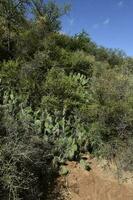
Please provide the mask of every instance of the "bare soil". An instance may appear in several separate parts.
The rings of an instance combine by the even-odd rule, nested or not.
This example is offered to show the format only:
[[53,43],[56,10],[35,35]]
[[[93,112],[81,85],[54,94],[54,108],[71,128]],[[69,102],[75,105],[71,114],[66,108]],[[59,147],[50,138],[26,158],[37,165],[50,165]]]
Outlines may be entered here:
[[98,161],[94,158],[89,157],[88,155],[86,162],[90,163],[91,169],[90,171],[86,171],[86,170],[82,168],[80,164],[75,162],[68,162],[66,167],[69,169],[69,174],[65,177],[63,179],[59,179],[61,184],[64,191],[64,198],[68,200],[121,200],[133,200],[133,181],[132,174],[128,173],[123,174],[122,178],[117,170],[115,165],[114,163],[110,164],[110,166],[104,161]]

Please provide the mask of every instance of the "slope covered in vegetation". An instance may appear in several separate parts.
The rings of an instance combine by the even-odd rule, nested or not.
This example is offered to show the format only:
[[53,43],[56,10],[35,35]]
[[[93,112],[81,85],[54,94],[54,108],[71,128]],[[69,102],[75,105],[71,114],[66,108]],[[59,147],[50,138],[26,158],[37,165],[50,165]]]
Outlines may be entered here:
[[85,152],[90,152],[97,156],[104,157],[110,159],[115,157],[120,161],[119,166],[126,170],[133,170],[133,154],[132,156],[133,145],[133,59],[128,57],[120,51],[103,48],[96,45],[85,32],[83,32],[72,37],[60,33],[61,26],[60,17],[69,10],[68,4],[62,8],[52,2],[44,3],[40,0],[4,0],[0,2],[0,111],[0,198],[7,200],[15,200],[22,199],[26,200],[46,199],[47,190],[54,175],[58,173],[59,165],[67,160],[80,160],[80,153]]

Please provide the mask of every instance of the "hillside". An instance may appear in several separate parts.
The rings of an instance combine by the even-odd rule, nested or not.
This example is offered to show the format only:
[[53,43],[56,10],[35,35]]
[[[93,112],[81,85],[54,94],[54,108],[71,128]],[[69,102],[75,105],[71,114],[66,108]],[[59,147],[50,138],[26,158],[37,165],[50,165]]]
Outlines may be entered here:
[[[108,161],[117,160],[117,168],[125,172],[132,173],[133,169],[133,66],[133,58],[126,56],[121,50],[108,49],[97,45],[90,37],[87,33],[83,31],[75,36],[71,36],[61,33],[61,16],[65,15],[69,10],[69,4],[61,7],[54,2],[50,2],[46,3],[40,0],[29,1],[25,0],[5,0],[0,2],[0,111],[0,199],[5,200],[39,200],[48,199],[49,192],[60,173],[63,165],[69,161],[78,163],[82,162],[82,154],[91,153],[95,158],[104,159]],[[101,184],[106,184],[101,176],[93,177]],[[81,173],[84,180],[87,172],[83,171],[77,167],[77,172]],[[114,183],[111,187],[119,188],[118,184]],[[85,183],[91,175],[88,174]]]

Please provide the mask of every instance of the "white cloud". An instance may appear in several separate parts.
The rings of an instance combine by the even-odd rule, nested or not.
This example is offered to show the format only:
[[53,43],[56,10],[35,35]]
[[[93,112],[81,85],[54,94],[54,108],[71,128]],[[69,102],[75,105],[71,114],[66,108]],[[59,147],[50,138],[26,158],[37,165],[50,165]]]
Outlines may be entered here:
[[104,20],[103,25],[108,25],[110,23],[110,19],[108,18]]
[[123,1],[119,1],[117,5],[120,7],[122,7],[124,3]]
[[97,29],[102,27],[104,25],[108,25],[110,22],[110,18],[106,18],[103,22],[94,24],[92,27],[93,29]]

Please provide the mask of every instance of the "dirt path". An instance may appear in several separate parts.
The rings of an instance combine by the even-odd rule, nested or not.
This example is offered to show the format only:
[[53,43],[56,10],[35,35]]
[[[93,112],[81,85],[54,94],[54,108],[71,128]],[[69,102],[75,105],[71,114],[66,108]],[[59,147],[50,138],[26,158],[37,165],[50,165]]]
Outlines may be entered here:
[[92,163],[90,164],[92,168],[89,172],[83,169],[80,165],[75,163],[76,162],[69,162],[67,166],[70,172],[67,176],[66,178],[66,182],[71,199],[72,200],[133,200],[133,184],[129,183],[119,183],[118,179],[114,177],[114,174],[110,171],[112,170],[106,170],[106,171],[98,164],[96,160],[91,159],[91,162],[90,159],[87,161]]

